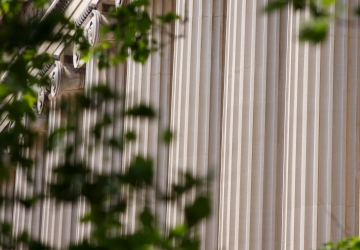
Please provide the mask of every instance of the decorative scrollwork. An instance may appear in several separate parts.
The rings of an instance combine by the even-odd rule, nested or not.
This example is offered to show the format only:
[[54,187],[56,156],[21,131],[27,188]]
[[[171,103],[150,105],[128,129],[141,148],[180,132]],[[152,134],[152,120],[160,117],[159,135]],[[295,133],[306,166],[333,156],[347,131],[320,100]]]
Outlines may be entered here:
[[116,7],[119,7],[127,3],[129,1],[127,0],[115,0],[115,3]]
[[[92,46],[96,45],[99,41],[99,32],[101,15],[99,11],[95,9],[94,8],[91,12],[92,17],[90,19],[87,23],[84,28],[84,37],[87,39],[91,46]],[[73,50],[73,62],[74,68],[79,68],[83,66],[84,62],[81,58],[81,54],[79,50],[79,45],[75,43]]]
[[81,54],[79,50],[79,45],[77,44],[75,44],[73,50],[73,64],[74,68],[81,68],[84,64],[85,63],[81,58]]
[[53,97],[57,96],[61,89],[61,83],[62,71],[62,67],[61,62],[57,61],[55,61],[55,67],[50,73],[49,78],[50,76],[51,86],[51,96]]
[[116,7],[122,6],[121,5],[123,4],[123,0],[117,0],[115,1]]
[[100,12],[97,10],[93,10],[92,13],[93,17],[90,20],[86,25],[84,29],[84,35],[92,46],[96,45],[99,41],[99,37],[100,19]]
[[46,108],[48,104],[48,91],[43,87],[40,88],[42,89],[38,92],[37,107],[38,114],[40,114],[44,113]]

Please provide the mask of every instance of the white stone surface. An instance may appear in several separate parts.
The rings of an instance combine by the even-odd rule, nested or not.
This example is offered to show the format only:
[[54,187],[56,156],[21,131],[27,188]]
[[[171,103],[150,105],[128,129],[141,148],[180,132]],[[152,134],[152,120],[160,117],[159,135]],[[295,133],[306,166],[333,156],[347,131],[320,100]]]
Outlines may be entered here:
[[[134,119],[117,119],[112,127],[101,132],[103,139],[127,130],[133,130],[140,136],[138,141],[127,145],[123,155],[98,145],[90,152],[81,152],[84,161],[97,171],[120,171],[136,153],[155,157],[156,184],[165,192],[171,183],[178,181],[180,172],[189,171],[198,176],[203,176],[210,172],[215,176],[210,189],[213,199],[213,215],[200,226],[203,242],[202,249],[318,249],[323,242],[340,240],[344,236],[359,235],[359,180],[360,90],[357,86],[360,62],[358,21],[332,24],[326,42],[317,46],[298,42],[297,30],[305,16],[294,13],[291,9],[265,16],[260,10],[267,1],[225,0],[152,0],[151,14],[156,15],[172,10],[188,20],[184,23],[178,22],[170,31],[182,37],[173,40],[165,34],[153,33],[153,37],[166,43],[160,52],[153,54],[144,66],[131,62],[104,70],[97,70],[95,58],[86,63],[85,91],[100,83],[106,83],[119,94],[126,94],[126,107],[142,102],[149,103],[158,111],[157,119],[151,122]],[[27,228],[36,231],[39,225],[32,223],[42,216],[40,239],[60,247],[70,240],[75,241],[88,234],[91,228],[74,223],[74,219],[86,211],[86,205],[81,201],[78,207],[55,207],[51,200],[43,204],[42,215],[36,209],[29,214],[17,205],[12,215],[17,229]],[[92,143],[88,139],[89,128],[106,112],[116,115],[121,109],[120,103],[106,102],[95,112],[86,112],[79,121],[85,145]],[[154,203],[153,207],[159,221],[171,226],[183,219],[176,208],[181,203],[174,206]],[[53,99],[49,116],[48,131],[66,122],[66,114],[55,108],[59,99]],[[51,180],[51,167],[62,159],[55,151],[44,155],[40,165],[45,164],[45,180]],[[136,228],[133,218],[141,205],[135,196],[124,218],[130,231]],[[169,148],[158,142],[161,131],[169,126],[176,134]],[[25,187],[23,173],[17,172],[14,188],[23,195],[33,191],[33,187]],[[352,8],[358,4],[357,0],[343,1],[345,8],[342,19],[352,19]],[[29,149],[28,155],[39,155],[40,146]],[[68,232],[76,232],[74,240]],[[77,8],[72,13],[82,13]]]

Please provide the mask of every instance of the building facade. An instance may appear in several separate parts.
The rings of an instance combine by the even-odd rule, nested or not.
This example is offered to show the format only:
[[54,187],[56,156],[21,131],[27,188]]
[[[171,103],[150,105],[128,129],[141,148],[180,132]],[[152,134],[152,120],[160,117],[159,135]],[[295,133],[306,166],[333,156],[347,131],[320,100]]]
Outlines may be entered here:
[[[47,104],[43,92],[39,91],[38,111],[47,105],[50,111],[39,115],[38,123],[32,126],[41,133],[36,144],[26,153],[34,159],[34,176],[40,181],[28,187],[25,174],[15,170],[6,192],[26,195],[41,190],[45,182],[52,180],[51,169],[61,162],[62,157],[55,152],[45,153],[42,144],[45,136],[61,125],[66,125],[72,108],[60,109],[61,99],[73,100],[76,93],[86,91],[96,84],[106,82],[115,92],[126,95],[126,104],[106,100],[99,110],[85,113],[75,121],[78,126],[76,133],[83,135],[83,144],[92,143],[86,140],[91,125],[104,113],[117,114],[123,106],[144,102],[152,105],[160,114],[151,122],[135,119],[118,119],[102,133],[103,137],[118,135],[124,130],[133,130],[141,135],[138,141],[129,145],[122,154],[105,147],[95,147],[92,152],[85,152],[79,147],[77,157],[82,158],[96,171],[118,171],[118,161],[126,164],[135,153],[152,156],[156,161],[156,183],[165,192],[169,183],[177,181],[180,172],[188,170],[200,177],[212,172],[214,178],[210,186],[213,209],[212,215],[201,227],[202,249],[317,249],[324,243],[359,234],[360,100],[360,90],[357,86],[360,66],[359,20],[352,13],[358,0],[340,1],[344,7],[340,20],[331,24],[327,40],[319,45],[298,42],[297,31],[307,13],[296,13],[291,9],[268,15],[261,11],[267,0],[153,0],[149,11],[153,16],[173,11],[186,18],[186,22],[177,22],[169,32],[179,37],[174,38],[155,30],[152,36],[165,44],[158,52],[154,53],[143,66],[131,61],[101,71],[96,67],[98,59],[92,59],[83,66],[77,51],[59,44],[44,44],[40,49],[56,56],[59,60],[44,71],[52,77],[53,88]],[[16,231],[28,230],[43,241],[60,248],[87,236],[91,228],[77,221],[87,208],[83,202],[58,206],[53,201],[45,201],[28,211],[19,205],[4,206],[0,215],[14,223]],[[72,0],[63,6],[66,15],[84,28],[89,42],[96,45],[100,25],[107,18],[103,15],[107,5],[121,4],[120,2],[95,0]],[[178,220],[172,206],[154,205],[158,219],[170,225]],[[168,147],[158,141],[161,131],[169,127],[175,132],[175,139]],[[134,201],[125,218],[130,231],[134,228],[133,221],[137,205]],[[73,133],[65,135],[66,143],[71,144],[78,138]],[[52,7],[63,2],[55,0]]]

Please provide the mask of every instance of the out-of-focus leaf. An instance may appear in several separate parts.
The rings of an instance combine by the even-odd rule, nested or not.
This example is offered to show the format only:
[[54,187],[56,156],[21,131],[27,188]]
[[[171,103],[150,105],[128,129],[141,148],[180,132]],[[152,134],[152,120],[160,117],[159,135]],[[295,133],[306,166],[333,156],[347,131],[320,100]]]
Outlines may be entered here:
[[318,43],[326,39],[328,31],[328,26],[327,22],[319,20],[315,21],[311,21],[303,24],[300,30],[300,32],[299,37],[301,41],[308,41],[314,43]]
[[295,10],[303,10],[306,6],[306,4],[308,0],[292,0],[293,6]]
[[27,102],[30,107],[34,106],[35,102],[36,104],[37,98],[34,93],[32,93],[28,91],[29,92],[27,92],[23,95],[23,99]]
[[359,5],[354,9],[354,13],[358,16],[360,16],[360,5]]
[[200,248],[200,240],[196,237],[192,237],[194,238],[187,237],[189,238],[185,238],[181,243],[179,248],[181,249],[192,250],[199,250]]
[[145,228],[152,229],[154,226],[154,217],[149,208],[147,207],[145,207],[143,211],[140,215],[139,218],[142,224]]
[[188,229],[187,225],[183,224],[179,224],[181,225],[178,225],[174,228],[170,230],[169,236],[170,238],[175,237],[181,237],[185,235],[188,231]]
[[9,235],[11,232],[12,228],[10,224],[5,222],[1,224],[1,233],[5,235]]
[[272,12],[274,11],[282,8],[289,4],[289,0],[277,0],[273,1],[269,1],[269,2],[264,9],[265,12]]
[[336,3],[338,1],[336,0],[323,0],[321,1],[323,5],[331,5]]
[[128,170],[123,177],[124,181],[134,186],[142,185],[143,184],[150,185],[152,184],[153,176],[153,163],[151,159],[147,159],[140,156],[137,156],[131,163]]
[[136,140],[136,133],[132,131],[129,131],[125,133],[125,139],[128,141],[132,141]]
[[203,196],[201,196],[196,198],[195,202],[191,205],[186,207],[185,210],[185,216],[188,227],[192,227],[198,223],[203,219],[209,215],[211,210],[210,209],[210,201],[207,197]]
[[149,106],[144,104],[140,104],[140,105],[132,107],[133,108],[128,109],[125,113],[125,115],[133,116],[138,117],[154,118],[156,115],[155,111]]
[[6,97],[12,93],[13,92],[11,88],[8,86],[4,84],[0,84],[0,100],[4,99]]
[[30,239],[30,237],[28,233],[27,232],[23,232],[18,236],[17,240],[20,242],[24,243],[28,243]]
[[32,196],[32,197],[25,199],[19,199],[19,201],[24,207],[28,209],[32,207],[40,198],[41,200],[41,196]]
[[101,95],[103,99],[108,100],[106,99],[110,99],[116,97],[115,93],[113,93],[113,91],[107,86],[102,84],[97,86],[96,86],[92,88],[93,93],[97,93]]
[[163,136],[162,138],[165,143],[168,144],[172,141],[173,137],[173,132],[169,129],[165,131],[164,130]]
[[54,169],[54,173],[58,182],[50,184],[50,191],[53,197],[60,201],[73,201],[77,199],[81,194],[82,189],[86,183],[86,178],[91,171],[81,164],[75,164],[65,163],[65,164]]
[[37,240],[30,240],[28,244],[29,246],[29,250],[51,250],[52,248],[41,242]]
[[91,99],[83,94],[79,94],[76,96],[76,100],[79,105],[79,108],[89,108],[91,105]]
[[171,12],[168,13],[162,16],[158,16],[158,18],[160,22],[160,24],[166,23],[170,23],[180,18],[180,16],[175,13]]

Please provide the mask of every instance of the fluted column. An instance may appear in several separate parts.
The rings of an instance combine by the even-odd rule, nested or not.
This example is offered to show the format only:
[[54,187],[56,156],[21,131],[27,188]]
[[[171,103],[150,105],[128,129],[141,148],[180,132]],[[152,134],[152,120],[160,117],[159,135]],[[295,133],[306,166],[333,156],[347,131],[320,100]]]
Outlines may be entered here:
[[[289,28],[287,67],[288,76],[286,84],[285,140],[284,171],[282,249],[303,249],[318,248],[324,243],[330,241],[337,241],[344,237],[358,234],[358,223],[353,223],[359,218],[354,211],[358,211],[358,187],[356,157],[357,146],[355,140],[358,135],[359,131],[356,127],[357,101],[357,86],[355,82],[359,57],[357,52],[358,48],[356,22],[346,23],[340,21],[331,26],[327,41],[320,46],[311,46],[307,44],[299,43],[294,34],[299,26],[302,16],[289,12],[288,30]],[[340,20],[351,20],[354,3],[348,2],[342,2],[347,7]]]
[[[7,196],[10,200],[5,203],[7,209],[11,208],[11,211],[6,210],[6,216],[5,221],[12,223],[14,236],[18,236],[24,232],[31,232],[32,238],[39,240],[40,238],[40,222],[42,202],[38,201],[32,204],[26,204],[26,202],[31,202],[31,198],[42,194],[44,189],[44,182],[43,175],[45,168],[45,156],[43,152],[47,129],[47,119],[46,115],[38,114],[33,122],[29,120],[31,119],[23,118],[23,125],[33,132],[37,134],[36,138],[32,138],[32,140],[26,137],[20,136],[19,140],[24,145],[22,155],[26,158],[32,161],[32,166],[28,168],[19,164],[16,168],[10,170],[9,183],[7,189]],[[22,202],[18,202],[20,198]]]
[[[57,61],[50,72],[49,75],[51,82],[51,88],[46,94],[44,88],[39,96],[38,103],[38,109],[39,113],[46,112],[43,104],[44,96],[48,96],[48,113],[44,115],[48,116],[48,137],[53,133],[56,133],[54,138],[56,141],[55,147],[49,152],[44,151],[46,145],[42,146],[42,152],[46,157],[46,162],[43,177],[45,182],[41,185],[46,187],[45,194],[48,194],[47,183],[56,183],[56,178],[53,172],[54,168],[58,167],[65,163],[65,157],[63,156],[67,147],[72,147],[73,151],[72,159],[68,159],[71,163],[80,161],[80,148],[81,144],[80,139],[81,132],[82,116],[78,115],[80,111],[76,100],[76,96],[83,91],[84,83],[84,71],[80,69],[76,71],[71,64],[67,64]],[[43,205],[41,217],[41,240],[50,245],[59,248],[64,248],[70,244],[75,242],[75,231],[78,227],[79,221],[77,214],[77,203],[58,203],[53,199],[46,199],[43,201]],[[61,133],[57,133],[59,129],[65,129],[71,126],[75,127],[76,131],[68,131]]]
[[[144,65],[128,60],[127,64],[126,83],[126,108],[130,108],[141,103],[148,105],[156,112],[156,117],[152,120],[129,117],[125,118],[124,123],[124,132],[133,131],[137,134],[137,140],[127,144],[124,151],[123,165],[125,169],[131,160],[135,155],[139,155],[152,158],[154,165],[154,184],[162,193],[166,193],[167,183],[168,159],[168,145],[162,141],[163,134],[169,127],[169,118],[171,98],[170,93],[171,89],[173,56],[173,38],[174,30],[172,26],[168,25],[161,30],[154,30],[150,35],[152,39],[164,44],[158,51],[151,55]],[[145,198],[150,201],[151,208],[154,212],[157,220],[165,229],[165,213],[166,205],[161,199],[161,193],[158,198],[155,189],[135,193],[131,199],[127,213],[124,218],[128,232],[134,231],[136,227],[135,222],[138,213],[143,207]],[[174,10],[175,4],[175,0],[153,0],[149,12],[152,18],[162,15]]]
[[278,129],[281,125],[281,112],[278,108],[280,90],[278,70],[280,61],[279,56],[279,19],[277,15],[267,16],[258,11],[264,6],[265,1],[231,1],[227,2],[227,10],[225,57],[223,104],[221,164],[219,214],[219,241],[218,248],[231,249],[275,249],[275,235],[278,228],[278,219],[279,213],[277,206],[278,196],[282,194],[277,192],[281,183],[278,170],[278,146],[281,140],[281,133],[278,133]]
[[[192,1],[176,1],[176,12],[188,22],[177,22],[175,29],[176,34],[185,36],[183,39],[175,39],[171,110],[171,128],[175,133],[175,139],[170,146],[169,157],[168,185],[179,182],[181,174],[188,172],[199,178],[214,174],[214,181],[209,183],[210,193],[213,198],[214,212],[213,217],[200,225],[199,229],[202,239],[202,249],[210,249],[217,245],[217,230],[218,182],[218,177],[220,162],[221,90],[222,92],[221,73],[223,68],[221,50],[225,40],[222,27],[224,19],[223,9],[224,1]],[[196,190],[186,198],[179,200],[179,204],[169,204],[167,210],[167,219],[170,227],[184,220],[183,215],[178,208],[184,207],[187,201],[191,201],[196,193],[200,194],[203,190]]]

